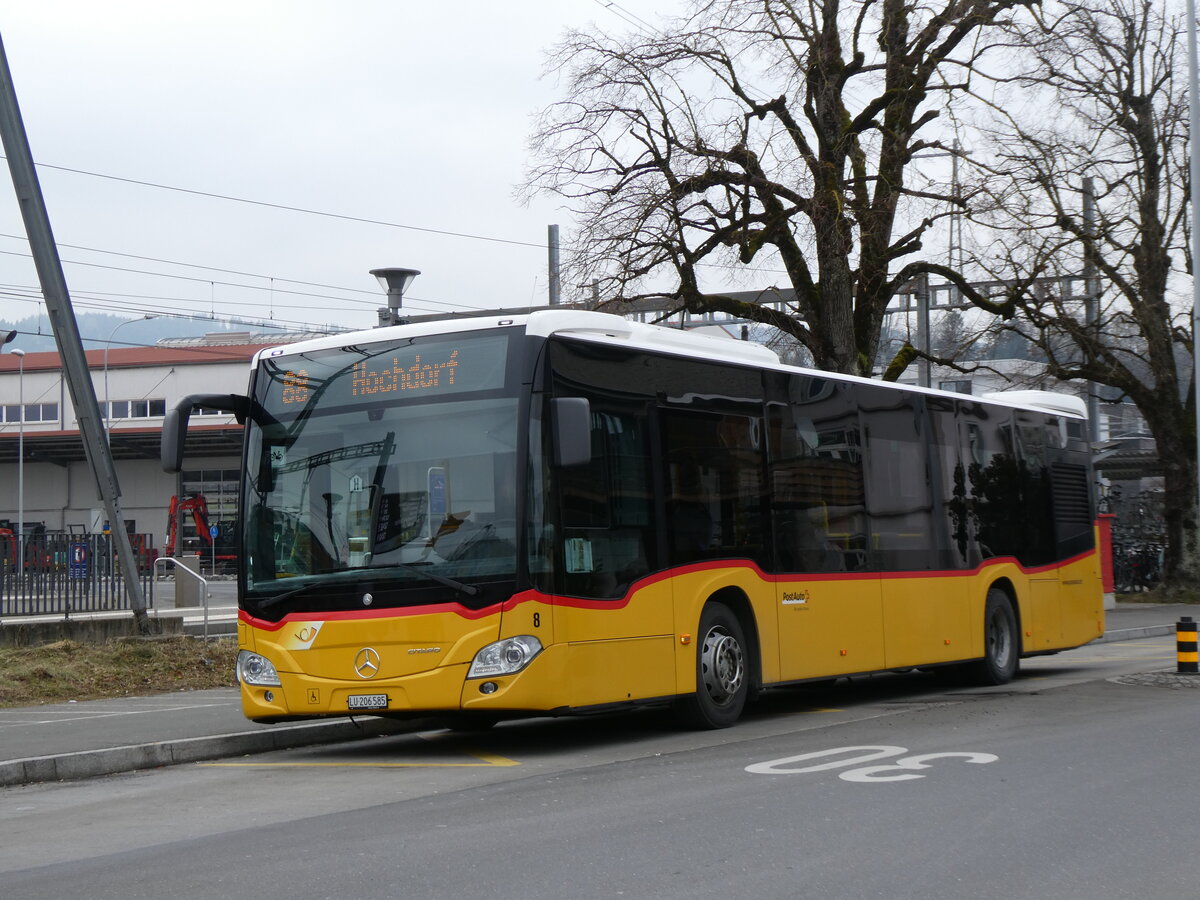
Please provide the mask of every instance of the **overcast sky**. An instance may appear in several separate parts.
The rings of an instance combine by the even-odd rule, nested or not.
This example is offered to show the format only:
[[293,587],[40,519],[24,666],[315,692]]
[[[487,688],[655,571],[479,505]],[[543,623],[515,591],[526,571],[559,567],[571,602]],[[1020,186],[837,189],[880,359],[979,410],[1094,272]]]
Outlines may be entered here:
[[[551,198],[523,208],[513,196],[524,175],[532,115],[557,97],[553,78],[543,78],[543,52],[569,27],[593,23],[612,34],[629,30],[621,10],[657,22],[656,10],[677,6],[670,0],[621,0],[616,12],[602,0],[461,0],[453,4],[394,0],[212,0],[191,3],[135,0],[0,0],[0,29],[69,287],[78,309],[134,315],[171,310],[369,328],[384,300],[368,270],[386,265],[422,269],[404,304],[412,313],[543,304],[547,297],[546,226],[571,226]],[[38,311],[31,297],[37,281],[7,172],[0,179],[0,318],[18,320]],[[408,226],[371,224],[136,184],[132,181]],[[516,243],[453,237],[414,229],[456,232]],[[150,259],[240,272],[207,271]],[[338,286],[337,292],[285,280]]]

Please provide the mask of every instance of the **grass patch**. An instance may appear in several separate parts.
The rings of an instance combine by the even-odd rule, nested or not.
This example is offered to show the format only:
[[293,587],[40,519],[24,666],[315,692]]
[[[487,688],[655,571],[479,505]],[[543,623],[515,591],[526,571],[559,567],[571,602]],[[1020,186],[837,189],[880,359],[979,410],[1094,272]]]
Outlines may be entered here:
[[231,638],[205,642],[188,636],[172,636],[165,638],[122,638],[99,644],[62,641],[35,647],[0,649],[0,708],[165,693],[179,691],[235,686],[234,669],[238,644]]

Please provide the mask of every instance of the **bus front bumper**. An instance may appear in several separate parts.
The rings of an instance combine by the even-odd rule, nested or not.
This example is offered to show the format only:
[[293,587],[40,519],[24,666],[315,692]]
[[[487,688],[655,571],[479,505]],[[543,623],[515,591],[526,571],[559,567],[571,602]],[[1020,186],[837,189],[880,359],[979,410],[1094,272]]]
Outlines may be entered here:
[[548,711],[565,706],[566,673],[558,661],[565,656],[561,647],[552,646],[547,648],[519,673],[488,678],[467,678],[468,664],[442,666],[423,672],[375,682],[351,682],[280,672],[278,686],[241,684],[242,709],[246,717],[255,721],[277,721],[335,716],[370,715],[413,715],[469,711],[477,712]]

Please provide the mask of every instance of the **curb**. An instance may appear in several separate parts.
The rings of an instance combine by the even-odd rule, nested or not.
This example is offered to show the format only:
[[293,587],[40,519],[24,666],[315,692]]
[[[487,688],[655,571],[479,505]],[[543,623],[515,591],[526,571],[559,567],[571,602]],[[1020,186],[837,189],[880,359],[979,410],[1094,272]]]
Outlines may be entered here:
[[83,779],[237,755],[251,754],[333,742],[343,742],[409,732],[430,726],[429,719],[398,720],[373,719],[360,723],[345,721],[308,723],[262,730],[122,746],[0,762],[0,786],[13,786],[41,782]]
[[1177,627],[1173,624],[1160,625],[1129,628],[1107,631],[1100,637],[1095,639],[1092,643],[1104,643],[1175,634]]

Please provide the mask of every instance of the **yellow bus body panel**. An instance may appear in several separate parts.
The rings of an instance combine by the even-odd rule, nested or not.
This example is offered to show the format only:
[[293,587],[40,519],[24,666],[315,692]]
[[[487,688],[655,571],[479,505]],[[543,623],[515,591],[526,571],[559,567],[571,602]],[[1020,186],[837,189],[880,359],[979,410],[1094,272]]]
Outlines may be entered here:
[[885,647],[883,638],[881,583],[878,574],[836,578],[814,576],[781,578],[778,584],[781,676],[786,681],[829,677],[842,674],[880,669],[885,665]]
[[1098,551],[1073,560],[1058,568],[1059,584],[1059,604],[1061,612],[1061,638],[1059,646],[1069,647],[1079,646],[1104,635],[1104,604],[1100,555]]
[[[548,712],[669,698],[695,691],[699,621],[706,603],[714,597],[749,614],[747,641],[760,655],[762,683],[769,684],[976,659],[984,655],[983,621],[988,590],[998,584],[1015,596],[1024,654],[1078,647],[1103,634],[1104,618],[1098,555],[1091,551],[1061,565],[1025,570],[1013,560],[991,561],[975,571],[770,577],[746,561],[699,564],[646,578],[621,599],[600,601],[524,592],[482,612],[469,612],[452,603],[434,609],[377,611],[363,616],[295,617],[274,625],[243,616],[238,628],[240,646],[269,658],[281,674],[280,688],[242,686],[243,708],[250,718],[347,714],[350,694],[387,694],[389,712],[455,711]],[[467,669],[477,651],[494,640],[525,634],[537,636],[545,649],[519,674],[467,680]],[[355,667],[358,654],[369,647],[378,655],[378,669],[363,678]]]

